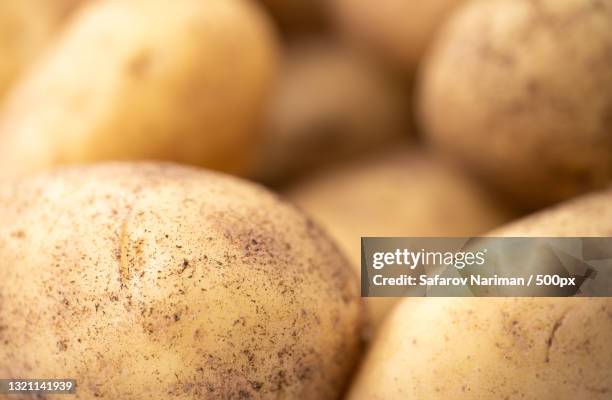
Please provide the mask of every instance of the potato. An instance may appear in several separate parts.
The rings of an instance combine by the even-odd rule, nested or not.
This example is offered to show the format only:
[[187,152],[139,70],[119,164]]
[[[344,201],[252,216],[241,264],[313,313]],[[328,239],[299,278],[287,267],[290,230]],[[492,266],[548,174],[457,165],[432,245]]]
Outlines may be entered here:
[[[610,204],[612,197],[612,189],[582,196],[518,220],[489,232],[487,236],[500,237],[587,237],[591,236],[600,237],[607,237],[612,235],[612,208]],[[543,274],[555,275],[559,273],[557,265],[544,263],[512,263],[512,271],[507,272],[513,276],[522,276],[528,279],[530,275]],[[501,287],[496,290],[499,295],[536,295],[540,296],[564,293],[564,290],[556,286],[550,287],[539,287],[521,288]]]
[[447,16],[458,5],[464,0],[382,0],[378,1],[364,0],[331,0],[334,19],[344,37],[359,47],[364,47],[384,60],[396,69],[407,74],[412,75],[426,48]]
[[340,45],[321,41],[301,41],[291,47],[284,61],[270,101],[262,129],[266,138],[258,157],[255,169],[257,179],[275,185],[298,175],[365,152],[400,137],[409,131],[406,115],[407,102],[403,95],[382,71],[362,57]]
[[612,174],[612,134],[612,9],[611,4],[594,0],[541,0],[484,0],[474,2],[460,11],[441,35],[423,71],[420,93],[420,119],[429,139],[435,146],[487,180],[510,198],[529,209],[541,207],[606,185]]
[[0,186],[0,339],[0,377],[76,378],[79,399],[193,399],[212,398],[337,399],[358,356],[361,306],[356,276],[336,247],[315,224],[267,191],[228,176],[166,164],[120,164],[68,167]]
[[465,399],[492,400],[502,399],[549,400],[609,399],[612,389],[612,298],[430,298],[426,299],[404,299],[382,329],[352,387],[348,400],[403,399]]
[[0,53],[2,57],[0,61],[0,100],[14,82],[29,66],[55,35],[67,16],[81,0],[5,0],[0,3]]
[[494,230],[488,234],[494,236],[525,237],[569,237],[600,236],[604,237],[612,236],[612,209],[610,205],[612,201],[612,188],[607,190],[589,194],[570,200],[558,205],[531,215]]
[[[403,149],[391,154],[382,154],[367,161],[361,160],[312,179],[288,191],[288,197],[310,214],[329,231],[352,261],[354,267],[359,273],[361,260],[360,241],[361,236],[468,236],[482,233],[505,222],[511,214],[492,199],[474,182],[450,166],[430,156]],[[372,328],[376,329],[397,300],[392,298],[368,298],[365,303]]]
[[0,169],[18,174],[33,171],[56,164],[93,162],[99,160],[153,159],[177,161],[237,172],[246,164],[251,145],[256,138],[253,134],[276,63],[276,41],[268,21],[252,1],[243,0],[186,0],[170,2],[163,0],[111,0],[91,3],[79,13],[35,70],[12,93],[0,118]]

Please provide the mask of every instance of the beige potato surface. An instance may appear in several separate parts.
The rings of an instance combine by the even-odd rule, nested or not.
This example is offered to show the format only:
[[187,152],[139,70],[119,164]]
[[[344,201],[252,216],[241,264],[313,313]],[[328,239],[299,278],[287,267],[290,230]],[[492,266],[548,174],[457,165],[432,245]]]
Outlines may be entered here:
[[87,163],[102,160],[169,160],[238,172],[245,166],[255,139],[256,125],[276,64],[277,49],[274,31],[264,13],[250,0],[186,0],[178,1],[150,0],[111,0],[93,2],[82,8],[45,56],[9,96],[0,118],[0,170],[11,175],[31,172],[57,164]]
[[520,237],[525,236],[544,237],[569,236],[567,237],[599,236],[603,237],[612,236],[612,206],[612,189],[609,188],[605,190],[581,196],[533,214],[496,229],[488,234],[492,236],[513,236]]
[[518,204],[530,209],[542,207],[606,185],[612,175],[612,96],[612,3],[593,0],[490,0],[476,0],[459,11],[442,32],[422,72],[419,106],[421,124],[432,144],[482,177]]
[[[532,242],[535,249],[541,245],[547,247],[550,242],[547,237],[607,237],[612,236],[612,209],[610,205],[612,198],[612,188],[602,191],[584,195],[530,215],[493,230],[486,236],[501,237],[532,237],[541,238],[536,242]],[[523,262],[508,264],[513,269],[507,273],[512,276],[522,276],[527,279],[532,275],[541,274],[564,274],[568,272],[559,269],[554,258],[550,264],[544,259],[533,257],[531,259],[525,258]],[[550,287],[531,287],[527,288],[505,287],[497,287],[497,292],[500,296],[507,295],[535,295],[540,296],[564,293],[561,288],[554,286]],[[605,276],[598,276],[599,282],[605,282]]]
[[337,399],[357,361],[360,337],[361,305],[357,277],[336,247],[314,223],[268,191],[235,178],[198,169],[162,164],[118,164],[64,168],[0,186],[0,376],[18,378],[75,378],[79,387],[75,399],[207,399],[228,398],[289,399]]
[[57,33],[67,17],[80,2],[80,0],[5,0],[0,3],[0,68],[0,100],[19,76],[26,71]]
[[612,298],[426,298],[403,300],[383,327],[371,349],[351,389],[348,400],[441,399],[490,400],[507,399],[542,400],[602,400],[610,398],[612,377]]
[[409,105],[400,90],[376,65],[340,44],[313,40],[304,40],[291,46],[286,55],[272,93],[262,127],[264,139],[255,169],[258,180],[274,184],[281,183],[301,174],[326,167],[331,164],[365,153],[408,134],[410,130],[406,110]]
[[[287,196],[329,231],[352,261],[355,270],[359,273],[361,260],[360,241],[361,236],[469,236],[483,233],[507,221],[510,216],[507,210],[490,197],[478,184],[451,166],[429,155],[402,149],[390,154],[384,154],[349,164],[307,180],[288,191]],[[392,298],[368,298],[365,303],[373,329],[377,328],[397,300]]]
[[368,50],[400,71],[412,75],[429,44],[435,36],[440,25],[445,21],[447,17],[463,0],[381,0],[377,1],[365,0],[331,0],[334,19],[340,31],[349,41],[357,46]]

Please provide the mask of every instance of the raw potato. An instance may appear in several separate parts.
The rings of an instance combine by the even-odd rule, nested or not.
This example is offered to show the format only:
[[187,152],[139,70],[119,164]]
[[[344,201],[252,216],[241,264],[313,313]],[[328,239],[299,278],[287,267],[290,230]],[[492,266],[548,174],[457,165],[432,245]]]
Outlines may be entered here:
[[441,35],[423,72],[420,104],[422,125],[434,145],[489,181],[509,197],[527,208],[541,207],[606,185],[612,175],[612,50],[612,3],[594,0],[480,0],[468,5],[454,17]]
[[[315,178],[289,191],[288,197],[312,216],[328,230],[351,260],[356,271],[360,273],[361,254],[360,249],[360,236],[470,236],[485,232],[505,222],[510,214],[485,194],[477,184],[451,167],[429,156],[401,149],[395,154],[358,161]],[[392,298],[367,298],[366,305],[371,326],[376,329],[397,300]]]
[[513,399],[538,400],[608,400],[612,391],[612,298],[427,298],[403,300],[383,327],[350,391],[349,400],[441,399],[484,400]]
[[347,38],[358,46],[365,47],[399,70],[411,75],[414,71],[424,52],[440,26],[445,20],[448,14],[456,8],[464,0],[382,0],[378,1],[366,0],[332,0],[335,18],[339,28]]
[[26,70],[57,32],[67,16],[81,0],[2,0],[0,6],[0,100],[15,80]]
[[373,149],[400,137],[409,130],[405,109],[409,106],[401,93],[382,71],[362,57],[340,45],[325,43],[321,41],[306,41],[293,45],[287,54],[275,86],[262,129],[266,137],[256,167],[258,179],[268,183],[279,183],[307,171],[311,171]]
[[[612,209],[610,205],[612,201],[612,189],[583,196],[529,216],[489,232],[488,236],[499,237],[589,237],[607,237],[612,236]],[[543,274],[560,274],[555,262],[551,267],[537,258],[536,261],[516,264],[512,264],[511,276],[522,276],[528,279],[530,275]],[[500,296],[509,295],[522,295],[539,296],[563,293],[559,287],[534,287],[528,288],[506,287],[498,287],[497,292]],[[605,282],[605,276],[604,271],[598,271],[598,277]]]
[[311,221],[263,189],[228,176],[165,164],[104,164],[97,166],[62,169],[0,187],[0,330],[0,377],[75,378],[78,383],[78,399],[193,399],[210,398],[337,399],[358,357],[361,306],[357,278],[334,244]]
[[253,134],[276,63],[276,41],[269,22],[253,2],[246,0],[186,0],[176,1],[154,0],[106,0],[92,3],[82,9],[44,59],[11,95],[0,119],[0,170],[14,175],[44,168],[54,164],[83,163],[111,159],[149,159],[178,161],[238,172],[247,162],[251,146],[255,138]]
[[491,236],[528,237],[586,237],[590,236],[601,237],[612,236],[612,188],[607,190],[582,196],[526,217],[494,230],[488,234]]

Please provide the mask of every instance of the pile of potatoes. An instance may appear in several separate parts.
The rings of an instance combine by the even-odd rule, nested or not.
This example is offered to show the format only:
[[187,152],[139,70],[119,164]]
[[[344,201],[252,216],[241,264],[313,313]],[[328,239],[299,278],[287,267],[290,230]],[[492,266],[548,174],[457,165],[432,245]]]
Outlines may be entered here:
[[[612,236],[612,3],[605,0],[294,0],[6,0],[0,8],[0,379],[76,379],[76,399],[427,399],[610,399],[612,395],[612,298],[360,298],[360,238],[366,236]],[[67,395],[45,394],[44,399],[61,399]],[[6,398],[33,398],[26,394]]]

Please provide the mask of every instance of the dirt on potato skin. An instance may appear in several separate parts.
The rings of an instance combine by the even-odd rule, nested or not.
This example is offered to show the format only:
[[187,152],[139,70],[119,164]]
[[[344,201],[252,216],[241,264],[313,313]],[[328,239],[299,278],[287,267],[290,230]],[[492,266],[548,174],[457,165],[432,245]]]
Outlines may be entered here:
[[[373,344],[347,398],[353,400],[419,398],[438,400],[459,397],[463,399],[516,398],[531,399],[608,399],[612,389],[610,385],[610,364],[612,348],[609,344],[612,325],[612,301],[608,298],[524,298],[409,298],[402,301],[391,316]],[[422,329],[435,324],[436,329]],[[424,364],[432,367],[421,368]]]
[[0,188],[0,260],[7,277],[0,285],[0,358],[10,362],[0,366],[2,376],[43,376],[60,374],[76,378],[81,388],[77,398],[180,398],[335,398],[342,391],[359,355],[361,332],[361,307],[357,277],[335,246],[313,222],[265,190],[222,175],[164,164],[108,164],[100,166],[64,169]]
[[612,175],[610,112],[612,108],[612,79],[609,73],[612,59],[612,6],[598,0],[557,2],[549,0],[476,1],[459,10],[441,33],[420,72],[419,89],[419,121],[429,141],[441,151],[470,170],[519,206],[529,211],[593,190],[604,188]]

